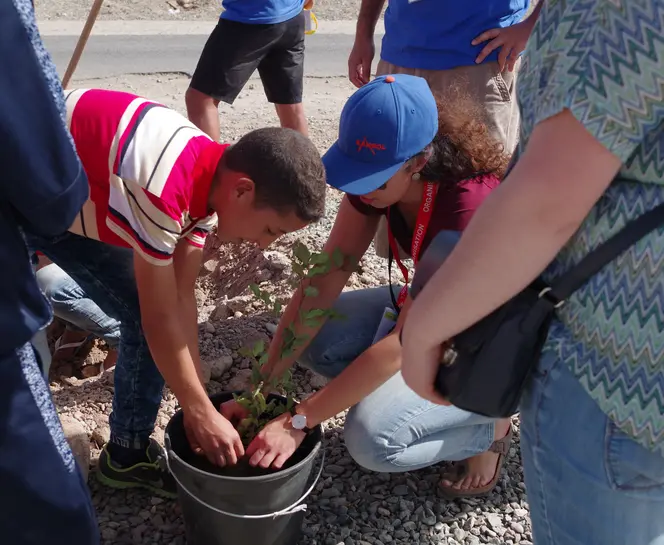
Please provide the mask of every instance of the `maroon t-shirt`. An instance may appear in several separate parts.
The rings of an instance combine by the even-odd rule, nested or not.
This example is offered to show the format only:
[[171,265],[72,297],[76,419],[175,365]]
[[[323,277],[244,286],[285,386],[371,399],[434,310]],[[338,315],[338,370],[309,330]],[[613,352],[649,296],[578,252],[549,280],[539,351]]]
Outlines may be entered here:
[[[420,251],[420,255],[424,252],[433,238],[441,231],[463,231],[469,223],[474,212],[493,189],[499,185],[499,179],[492,175],[466,180],[455,185],[442,185],[437,194],[432,216]],[[387,215],[389,209],[390,223],[390,228],[400,246],[410,255],[412,242],[413,228],[407,225],[397,206],[392,206],[388,208],[376,208],[364,203],[358,196],[346,195],[356,210],[365,215]]]

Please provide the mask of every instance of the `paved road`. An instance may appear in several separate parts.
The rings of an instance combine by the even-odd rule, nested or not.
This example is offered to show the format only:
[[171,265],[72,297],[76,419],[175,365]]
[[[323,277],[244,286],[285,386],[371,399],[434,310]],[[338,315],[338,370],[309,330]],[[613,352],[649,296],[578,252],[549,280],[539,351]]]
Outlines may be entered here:
[[[91,35],[74,77],[81,78],[91,78],[136,73],[181,72],[192,74],[207,36],[200,34],[191,35]],[[317,34],[307,37],[306,75],[319,77],[347,75],[347,56],[352,46],[353,36],[349,34]],[[52,56],[62,77],[75,46],[77,38],[73,36],[45,35],[43,39]],[[380,36],[376,37],[376,42],[379,47]]]

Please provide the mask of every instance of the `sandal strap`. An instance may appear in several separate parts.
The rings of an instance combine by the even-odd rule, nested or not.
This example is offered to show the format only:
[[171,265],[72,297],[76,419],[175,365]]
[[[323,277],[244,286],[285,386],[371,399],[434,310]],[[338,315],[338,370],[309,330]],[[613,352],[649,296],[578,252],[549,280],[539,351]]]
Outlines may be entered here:
[[63,337],[59,337],[56,341],[54,347],[56,352],[67,349],[72,348],[80,348],[91,340],[93,336],[89,335],[81,341],[64,344],[62,344]]
[[513,436],[513,429],[510,423],[510,428],[506,436],[499,440],[494,441],[489,448],[490,451],[496,453],[506,456],[509,452]]

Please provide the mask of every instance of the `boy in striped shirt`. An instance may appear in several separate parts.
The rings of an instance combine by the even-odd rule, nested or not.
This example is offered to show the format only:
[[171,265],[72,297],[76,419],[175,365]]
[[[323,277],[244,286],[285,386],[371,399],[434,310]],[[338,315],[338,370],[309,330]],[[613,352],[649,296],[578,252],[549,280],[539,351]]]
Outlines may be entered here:
[[216,224],[219,239],[235,242],[250,241],[264,248],[283,234],[299,229],[324,215],[325,173],[317,150],[306,137],[290,129],[268,128],[250,132],[232,146],[217,144],[180,114],[157,103],[128,93],[92,89],[67,92],[67,122],[89,181],[90,196],[67,233],[54,238],[32,235],[29,242],[67,272],[105,312],[121,321],[121,336],[110,425],[112,438],[102,451],[98,475],[103,483],[120,488],[142,486],[167,497],[175,495],[174,483],[160,463],[161,449],[151,438],[165,380],[183,408],[189,440],[217,465],[234,464],[244,451],[236,430],[210,403],[200,376],[197,315],[194,285],[200,268],[205,238]]

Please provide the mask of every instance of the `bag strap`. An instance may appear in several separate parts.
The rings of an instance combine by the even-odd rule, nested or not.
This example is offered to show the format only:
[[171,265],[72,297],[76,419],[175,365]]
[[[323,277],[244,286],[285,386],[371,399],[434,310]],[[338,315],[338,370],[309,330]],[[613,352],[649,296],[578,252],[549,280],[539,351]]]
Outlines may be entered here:
[[577,265],[554,281],[551,288],[547,288],[539,295],[552,299],[559,305],[601,269],[646,235],[664,225],[664,202],[634,220],[630,221],[624,228],[607,241],[584,257]]

